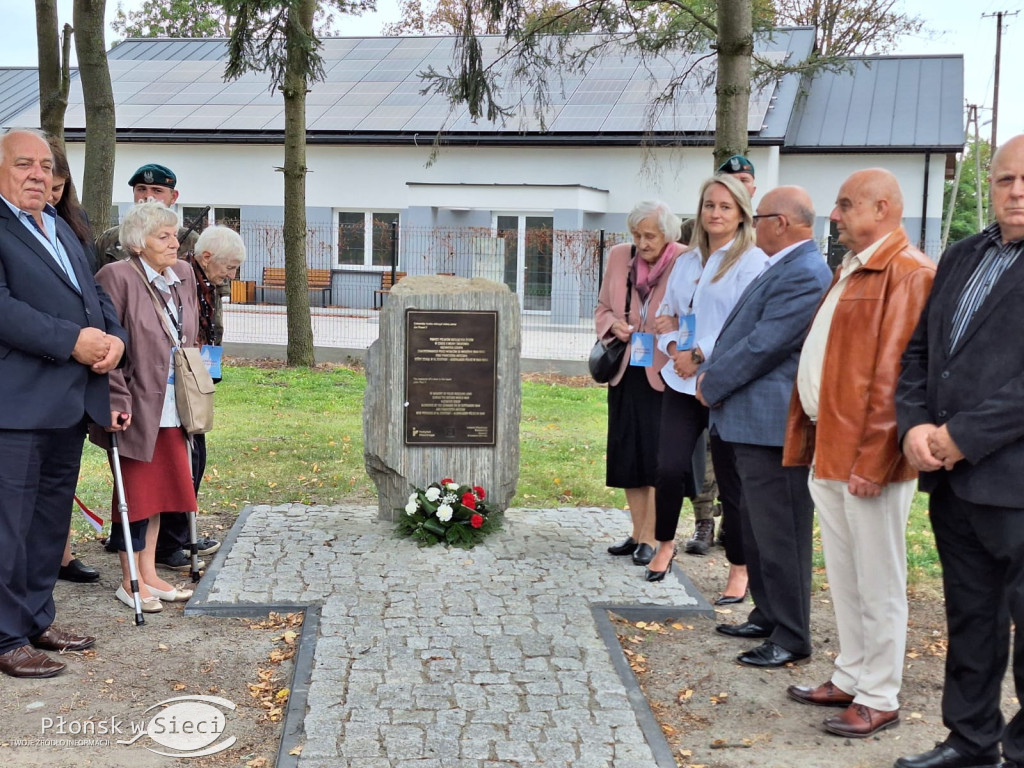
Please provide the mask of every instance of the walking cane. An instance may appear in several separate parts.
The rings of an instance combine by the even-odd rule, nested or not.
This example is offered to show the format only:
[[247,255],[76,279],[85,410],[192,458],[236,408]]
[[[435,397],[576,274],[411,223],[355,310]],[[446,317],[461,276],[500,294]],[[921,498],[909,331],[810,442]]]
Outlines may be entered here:
[[[191,581],[196,584],[200,580],[198,548],[197,541],[197,520],[195,511],[186,512],[189,529],[189,547],[191,559]],[[190,472],[194,471],[192,467],[194,435],[187,435],[187,439],[189,446],[188,456],[189,454]]]
[[129,566],[130,582],[136,613],[135,624],[140,627],[145,621],[143,615],[138,576],[134,555],[134,551],[129,528],[129,513],[123,483],[118,447],[117,432],[110,432],[112,464],[116,489],[118,497],[118,508],[121,519],[123,536]]

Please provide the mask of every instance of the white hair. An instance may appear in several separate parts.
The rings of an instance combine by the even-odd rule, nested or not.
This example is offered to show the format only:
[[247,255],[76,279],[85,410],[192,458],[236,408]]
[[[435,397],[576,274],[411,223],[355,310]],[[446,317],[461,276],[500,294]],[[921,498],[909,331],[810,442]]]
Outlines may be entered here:
[[676,241],[680,238],[682,223],[680,217],[673,213],[666,203],[656,200],[642,200],[636,204],[627,216],[627,226],[630,232],[634,232],[641,222],[655,215],[659,229],[668,242]]
[[140,253],[145,246],[146,238],[154,234],[160,227],[179,226],[179,219],[177,213],[167,208],[161,201],[137,203],[125,215],[120,226],[119,235],[120,242],[123,247],[134,253]]
[[32,135],[40,139],[50,147],[48,134],[41,130],[34,128],[13,127],[4,130],[0,138],[0,164],[4,163],[7,140],[12,134],[21,133]]
[[200,235],[194,247],[194,253],[197,258],[205,252],[211,253],[211,261],[223,263],[236,261],[240,264],[246,257],[246,250],[244,242],[238,233],[230,227],[219,225],[210,225]]

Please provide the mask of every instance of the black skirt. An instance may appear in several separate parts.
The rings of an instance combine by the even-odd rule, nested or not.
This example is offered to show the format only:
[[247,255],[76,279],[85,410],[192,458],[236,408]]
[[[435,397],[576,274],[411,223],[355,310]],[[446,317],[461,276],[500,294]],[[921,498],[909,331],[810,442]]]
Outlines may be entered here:
[[655,485],[656,479],[662,393],[652,388],[648,380],[645,367],[627,366],[624,376],[617,385],[608,387],[608,424],[606,474],[606,485],[615,488],[638,488]]

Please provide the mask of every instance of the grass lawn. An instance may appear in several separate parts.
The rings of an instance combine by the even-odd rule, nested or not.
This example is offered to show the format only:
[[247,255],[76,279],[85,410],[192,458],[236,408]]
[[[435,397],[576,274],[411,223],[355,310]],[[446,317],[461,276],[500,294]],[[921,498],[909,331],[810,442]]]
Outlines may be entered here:
[[[215,428],[208,436],[208,464],[199,502],[202,512],[239,512],[246,504],[298,502],[306,504],[373,503],[376,492],[363,466],[362,409],[365,380],[362,371],[347,368],[297,369],[228,366],[224,381],[217,386]],[[521,461],[518,489],[512,506],[540,508],[577,505],[621,508],[625,503],[623,491],[604,486],[604,456],[606,436],[606,390],[602,387],[579,387],[525,380],[522,386]],[[940,574],[924,496],[917,495],[908,528],[908,558],[911,581],[930,580]],[[107,520],[112,483],[104,452],[87,442],[78,492],[80,498]],[[92,529],[77,514],[73,520],[78,535],[92,535]],[[815,566],[822,565],[819,551]]]

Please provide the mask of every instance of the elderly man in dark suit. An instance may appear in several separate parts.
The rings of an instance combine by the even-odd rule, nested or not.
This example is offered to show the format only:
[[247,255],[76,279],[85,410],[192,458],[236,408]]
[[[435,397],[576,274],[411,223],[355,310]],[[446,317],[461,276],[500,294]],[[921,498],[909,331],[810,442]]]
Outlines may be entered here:
[[87,422],[111,423],[107,373],[120,363],[127,338],[106,295],[96,286],[86,257],[74,233],[47,202],[52,181],[52,154],[42,133],[14,129],[0,137],[0,403],[0,589],[0,671],[14,677],[51,677],[66,667],[39,650],[80,650],[92,646],[94,638],[74,635],[52,626],[55,613],[52,591],[56,581],[69,522]]
[[920,488],[930,493],[930,515],[943,572],[949,642],[942,706],[943,721],[950,732],[946,740],[927,752],[897,759],[898,768],[957,768],[998,765],[1000,742],[1008,768],[1024,766],[1024,715],[1019,708],[1007,726],[1000,709],[1001,687],[1009,655],[1011,618],[1015,626],[1013,675],[1018,701],[1024,700],[1024,344],[1020,343],[1024,326],[1024,135],[1018,135],[998,149],[991,163],[990,184],[995,222],[982,232],[950,246],[940,260],[933,289],[921,319],[903,355],[903,369],[898,382],[896,409],[899,435],[905,456],[920,472]]
[[758,667],[778,667],[810,656],[810,601],[813,507],[807,487],[807,468],[781,466],[786,421],[801,345],[816,307],[829,282],[831,273],[812,238],[815,216],[809,196],[799,187],[778,187],[764,196],[754,217],[759,247],[769,256],[763,272],[747,288],[727,318],[710,358],[699,375],[697,397],[710,408],[709,422],[713,455],[720,487],[734,481],[728,472],[718,472],[722,457],[733,460],[741,489],[740,521],[751,592],[755,606],[745,623],[718,625],[718,632],[734,637],[765,639],[763,644],[737,657],[741,664]]

